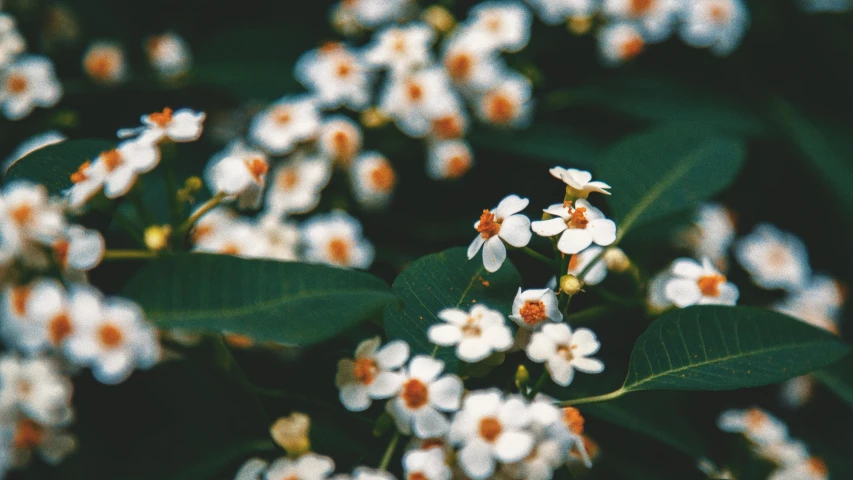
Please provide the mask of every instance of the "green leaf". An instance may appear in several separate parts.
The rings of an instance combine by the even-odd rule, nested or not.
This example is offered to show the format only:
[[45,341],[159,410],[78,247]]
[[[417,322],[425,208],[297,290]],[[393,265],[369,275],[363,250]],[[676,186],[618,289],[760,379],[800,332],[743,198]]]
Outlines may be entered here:
[[773,384],[822,368],[836,361],[849,352],[849,348],[836,337],[827,332],[785,315],[767,310],[745,307],[700,306],[671,311],[655,321],[638,339],[631,355],[628,376],[622,389],[627,392],[645,390],[729,390]]
[[[418,259],[399,275],[391,288],[402,300],[402,306],[396,304],[387,306],[384,312],[385,331],[388,339],[401,339],[407,341],[416,353],[432,353],[436,347],[430,343],[426,333],[429,326],[442,322],[436,315],[442,310],[448,308],[468,309],[475,305],[485,305],[506,315],[511,313],[512,302],[521,283],[520,275],[508,259],[496,273],[487,273],[479,256],[468,261],[465,247],[456,247]],[[457,363],[454,348],[440,348],[436,356],[446,362],[446,371],[455,371]]]
[[314,344],[334,336],[379,312],[396,298],[383,281],[364,272],[310,264],[239,258],[219,255],[183,254],[164,258],[143,266],[127,283],[123,293],[136,301],[144,308],[149,319],[164,328],[196,329],[215,332],[228,332],[245,335],[259,341],[270,341],[303,346]]
[[711,132],[694,125],[677,124],[658,127],[642,133],[630,136],[617,143],[602,155],[599,162],[598,177],[611,185],[613,194],[607,198],[618,226],[620,239],[633,227],[666,217],[689,209],[726,188],[737,176],[745,160],[745,146],[742,140]]
[[838,396],[853,407],[853,356],[848,356],[827,368],[814,372],[815,377]]
[[81,140],[69,140],[42,148],[22,158],[13,164],[6,173],[6,182],[17,179],[26,179],[46,186],[50,193],[56,195],[72,186],[71,175],[76,172],[81,164],[88,160],[94,160],[100,153],[114,148],[115,142],[107,140],[95,139],[83,139]]
[[528,128],[520,130],[502,130],[492,129],[475,131],[469,138],[475,147],[492,152],[508,153],[530,158],[551,165],[569,165],[579,167],[590,167],[594,164],[600,149],[596,144],[569,126],[547,123],[535,123]]

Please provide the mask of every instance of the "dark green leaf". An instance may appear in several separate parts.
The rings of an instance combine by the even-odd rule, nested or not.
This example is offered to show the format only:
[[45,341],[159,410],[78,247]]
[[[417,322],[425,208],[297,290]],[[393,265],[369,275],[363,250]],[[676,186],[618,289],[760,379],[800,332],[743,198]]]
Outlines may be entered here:
[[17,179],[26,179],[46,186],[50,193],[56,195],[72,186],[71,175],[76,172],[81,164],[88,160],[94,160],[100,153],[114,148],[115,142],[107,140],[93,139],[83,139],[81,140],[69,140],[39,149],[19,160],[10,167],[6,174],[6,181]]
[[598,177],[612,186],[613,196],[606,197],[618,226],[620,239],[632,228],[691,208],[726,188],[736,177],[745,159],[745,147],[742,140],[709,132],[694,125],[679,125],[662,126],[627,138],[617,143],[602,155],[598,168]]
[[149,318],[161,327],[195,329],[216,332],[229,332],[245,335],[259,341],[271,341],[304,346],[330,338],[377,313],[395,298],[384,282],[364,272],[317,265],[241,258],[215,255],[186,254],[164,258],[144,266],[131,278],[124,290],[125,295],[140,303]]
[[[521,282],[520,275],[508,259],[496,273],[487,273],[479,256],[469,261],[464,247],[457,247],[418,259],[399,275],[393,284],[392,290],[402,299],[402,306],[393,304],[385,308],[384,317],[386,335],[390,339],[403,339],[410,344],[415,353],[432,353],[436,347],[429,342],[426,331],[431,325],[441,322],[436,316],[441,310],[448,308],[468,309],[476,304],[485,305],[506,315],[510,314],[512,302]],[[446,361],[447,371],[454,371],[457,363],[454,350],[450,348],[441,348],[436,357]]]
[[815,372],[815,377],[842,399],[853,406],[853,356],[848,356],[827,368]]
[[827,332],[785,315],[767,310],[745,307],[701,306],[671,311],[655,321],[638,339],[631,355],[628,377],[623,387],[624,391],[655,390],[728,390],[774,384],[825,367],[849,352],[849,348],[836,337]]
[[545,123],[535,123],[528,128],[520,130],[480,130],[469,136],[470,140],[475,147],[488,151],[513,154],[532,159],[551,165],[558,165],[590,168],[594,163],[600,149],[596,144],[570,127],[562,125]]

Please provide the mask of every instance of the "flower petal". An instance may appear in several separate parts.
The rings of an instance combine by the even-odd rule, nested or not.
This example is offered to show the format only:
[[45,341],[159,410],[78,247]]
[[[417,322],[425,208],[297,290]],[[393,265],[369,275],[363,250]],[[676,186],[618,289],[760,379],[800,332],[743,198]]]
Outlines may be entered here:
[[442,436],[448,432],[450,424],[446,417],[435,409],[429,406],[424,406],[414,413],[414,434],[420,438],[433,438]]
[[603,246],[607,246],[613,243],[616,238],[616,226],[613,221],[605,218],[594,220],[589,222],[587,229],[591,234],[593,241],[598,245]]
[[484,244],[486,240],[485,238],[478,234],[468,247],[467,255],[469,260],[473,258]]
[[414,378],[428,384],[437,378],[444,368],[444,362],[425,355],[418,355],[413,358],[409,367],[409,374]]
[[499,235],[503,240],[514,247],[520,248],[525,246],[529,243],[532,236],[531,229],[531,222],[525,215],[512,215],[501,224]]
[[604,364],[600,360],[592,358],[578,357],[576,356],[572,361],[572,366],[576,369],[583,372],[593,374],[597,373],[601,373],[604,369]]
[[475,480],[479,480],[488,478],[493,474],[495,463],[492,453],[491,446],[481,441],[471,441],[462,450],[459,455],[459,460],[465,474]]
[[380,368],[387,370],[395,369],[400,367],[408,360],[410,352],[409,345],[405,342],[401,340],[396,340],[390,342],[375,352],[374,359]]
[[511,216],[520,212],[528,206],[529,200],[525,198],[522,198],[516,195],[509,195],[503,199],[493,211],[494,215],[498,219],[504,220]]
[[463,390],[463,385],[460,379],[454,375],[445,375],[428,386],[429,398],[430,403],[440,410],[447,411],[454,411],[459,409]]
[[458,358],[466,362],[473,363],[484,359],[492,352],[489,343],[485,340],[479,337],[474,337],[472,338],[465,338],[457,345],[456,352]]
[[554,236],[566,230],[567,228],[566,221],[558,217],[546,220],[532,222],[531,227],[533,232],[541,236]]
[[585,230],[579,229],[568,229],[562,233],[557,246],[560,251],[567,254],[574,254],[578,253],[591,245],[593,241],[591,233]]
[[702,297],[702,293],[698,285],[695,280],[690,280],[681,278],[676,278],[671,280],[666,284],[665,291],[666,298],[678,307],[682,308],[696,304]]
[[495,445],[495,454],[498,459],[506,463],[511,463],[519,461],[526,457],[531,451],[533,444],[533,438],[529,433],[518,431],[510,431],[500,435]]
[[339,395],[341,402],[347,410],[355,412],[365,411],[372,404],[367,388],[360,384],[351,383],[341,387]]
[[483,261],[485,269],[490,272],[495,272],[499,270],[506,258],[506,248],[501,240],[499,236],[495,236],[486,241],[483,250]]
[[390,372],[381,372],[374,378],[373,382],[368,385],[367,389],[370,396],[375,399],[383,399],[392,397],[398,392],[406,377],[398,373]]

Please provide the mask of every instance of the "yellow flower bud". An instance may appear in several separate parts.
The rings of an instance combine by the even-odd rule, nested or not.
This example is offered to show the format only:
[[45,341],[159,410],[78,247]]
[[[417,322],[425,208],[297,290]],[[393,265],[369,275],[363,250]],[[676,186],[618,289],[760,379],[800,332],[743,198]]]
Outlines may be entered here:
[[560,288],[562,292],[570,296],[574,295],[581,291],[583,286],[583,282],[573,275],[568,274],[560,277]]
[[606,250],[603,258],[607,266],[608,270],[619,273],[627,271],[631,266],[631,261],[623,251],[615,246]]
[[171,226],[167,225],[154,225],[147,228],[144,233],[144,243],[149,250],[158,251],[165,249],[168,245],[172,230]]
[[456,21],[451,12],[439,5],[433,5],[424,10],[421,17],[422,20],[433,28],[437,33],[447,33],[455,27]]
[[567,18],[567,28],[573,33],[577,35],[583,35],[587,33],[591,30],[592,26],[592,16],[576,16],[574,17]]
[[201,178],[197,176],[193,176],[186,179],[185,183],[183,188],[191,193],[195,193],[199,191],[203,188],[203,182]]
[[387,124],[391,120],[378,107],[372,107],[364,110],[361,114],[360,121],[363,126],[367,128],[378,128]]
[[515,375],[515,384],[519,390],[523,391],[529,382],[530,376],[529,372],[524,365],[519,365]]
[[311,448],[309,436],[310,424],[310,417],[303,413],[295,412],[289,416],[280,418],[270,427],[270,433],[275,443],[285,449],[290,456],[297,456],[309,452]]

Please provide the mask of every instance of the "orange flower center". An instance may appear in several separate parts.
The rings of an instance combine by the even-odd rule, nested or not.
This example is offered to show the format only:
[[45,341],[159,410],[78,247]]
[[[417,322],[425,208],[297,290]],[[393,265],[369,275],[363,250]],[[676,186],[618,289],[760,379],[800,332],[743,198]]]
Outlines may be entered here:
[[9,93],[14,94],[20,94],[27,90],[28,84],[26,77],[19,75],[13,74],[8,77],[6,84],[6,89]]
[[406,45],[405,36],[401,33],[398,32],[394,35],[394,39],[392,43],[392,48],[395,52],[403,54],[406,50]]
[[445,68],[452,79],[457,82],[464,82],[470,75],[473,68],[474,61],[470,55],[466,53],[458,53],[451,55],[444,60]]
[[167,107],[161,112],[157,112],[153,113],[148,116],[149,121],[161,127],[165,127],[172,121],[173,117],[173,110]]
[[329,54],[337,52],[343,49],[342,45],[339,42],[329,41],[323,44],[319,49],[320,53]]
[[444,440],[440,438],[431,438],[423,441],[420,447],[421,450],[428,450],[434,448],[444,448],[445,444]]
[[348,61],[341,61],[337,66],[337,73],[338,77],[343,78],[349,77],[354,70],[352,64]]
[[498,33],[502,29],[503,23],[499,15],[491,15],[485,22],[486,29],[494,33]]
[[585,215],[586,209],[585,207],[580,207],[573,210],[570,217],[567,222],[567,227],[575,229],[585,229],[589,222]]
[[477,320],[469,317],[465,325],[461,329],[463,335],[471,337],[478,337],[482,335],[482,331],[478,324]]
[[622,44],[620,50],[620,55],[623,60],[628,60],[636,57],[644,51],[645,43],[641,37],[636,34]]
[[239,255],[241,249],[237,245],[232,243],[227,244],[222,246],[220,250],[220,254],[227,255]]
[[750,409],[746,415],[746,422],[748,430],[757,430],[767,421],[767,417],[765,413],[758,409]]
[[248,336],[237,334],[228,334],[224,336],[224,340],[231,346],[238,348],[248,348],[254,346],[254,340]]
[[498,234],[500,230],[501,222],[495,220],[495,215],[488,210],[483,210],[478,224],[476,229],[484,239],[488,239]]
[[407,479],[410,480],[428,480],[427,476],[420,472],[416,472],[408,475]]
[[585,421],[578,409],[571,407],[567,407],[563,409],[563,422],[569,429],[569,430],[578,435],[582,435],[584,430],[584,423]]
[[375,189],[384,192],[390,191],[394,186],[396,182],[396,175],[394,171],[387,162],[382,162],[370,172],[370,180]]
[[470,168],[470,157],[463,155],[455,155],[448,160],[447,169],[447,175],[451,178],[459,178],[466,174]]
[[480,421],[479,428],[479,435],[485,440],[490,443],[494,443],[502,432],[502,425],[498,419],[493,417],[485,417]]
[[577,270],[580,262],[580,258],[578,254],[573,254],[570,258],[568,266],[568,271],[573,271]]
[[546,313],[545,304],[541,301],[528,300],[520,309],[519,313],[525,324],[531,325],[535,325],[548,318]]
[[79,183],[89,178],[86,174],[89,168],[91,163],[90,161],[86,161],[79,166],[77,171],[71,175],[70,179],[74,183]]
[[811,457],[807,462],[807,466],[809,471],[814,474],[818,476],[827,476],[829,472],[827,467],[825,463],[820,459],[815,457]]
[[718,3],[714,3],[709,8],[709,15],[712,21],[719,23],[723,23],[727,21],[729,17],[729,12],[725,5]]
[[629,9],[631,15],[635,16],[639,16],[644,14],[648,12],[654,4],[654,0],[631,0]]
[[330,241],[328,245],[328,252],[334,263],[341,264],[348,264],[350,255],[350,244],[346,240],[339,238],[335,238]]
[[88,57],[85,61],[85,69],[90,76],[97,80],[109,80],[114,74],[118,62],[114,55],[104,52],[98,52]]
[[66,338],[73,332],[73,327],[68,313],[62,312],[50,320],[48,327],[48,335],[49,339],[54,346],[58,346]]
[[409,81],[407,85],[406,91],[410,101],[415,102],[420,102],[424,96],[424,92],[422,86],[415,82]]
[[557,354],[561,357],[567,361],[571,361],[573,359],[573,355],[572,350],[577,347],[573,345],[559,345],[557,348]]
[[374,380],[379,370],[377,363],[372,358],[360,358],[355,360],[353,373],[357,381],[365,385],[371,384]]
[[462,134],[462,125],[460,119],[455,115],[446,115],[448,116],[440,117],[432,122],[432,132],[434,136],[440,139],[451,139],[460,137]]
[[486,117],[492,122],[498,124],[506,124],[512,121],[515,117],[516,113],[516,109],[513,102],[505,95],[501,94],[494,94],[487,97],[486,104]]
[[33,216],[34,212],[33,207],[26,203],[21,204],[16,206],[10,210],[10,214],[15,223],[19,225],[19,226],[23,226],[30,222]]
[[54,242],[52,247],[57,264],[64,268],[67,264],[67,258],[70,246],[70,242],[64,239]]
[[28,286],[20,286],[18,287],[14,287],[11,292],[11,302],[14,313],[19,316],[25,316],[27,309],[27,303],[31,293],[31,288]]
[[42,443],[44,435],[43,434],[43,428],[31,420],[25,419],[18,422],[13,441],[15,449],[22,450],[29,450],[38,446]]
[[166,53],[163,50],[167,43],[165,36],[158,36],[149,39],[146,43],[146,48],[151,56],[157,57]]
[[121,330],[114,325],[108,323],[100,327],[98,331],[98,336],[99,340],[104,347],[112,349],[120,346],[123,342],[123,334]]
[[278,177],[278,185],[282,188],[286,190],[291,190],[298,184],[299,180],[299,175],[295,167],[287,167],[281,171]]
[[411,379],[403,385],[401,396],[407,407],[411,409],[418,409],[426,405],[428,401],[428,391],[427,386],[417,379]]
[[101,158],[105,165],[108,172],[111,172],[121,165],[123,163],[123,159],[120,153],[115,149],[107,151],[101,154]]
[[337,160],[343,161],[348,164],[350,159],[355,155],[356,146],[356,142],[352,141],[351,137],[348,133],[338,129],[331,137],[332,148]]
[[292,116],[290,108],[283,106],[279,106],[274,110],[272,115],[274,119],[278,124],[282,126],[288,124],[292,120]]
[[700,290],[704,296],[712,296],[716,297],[720,294],[719,287],[722,284],[726,282],[726,277],[719,274],[701,276],[697,281]]
[[211,225],[207,224],[201,224],[196,226],[193,230],[191,235],[193,243],[196,243],[213,233],[214,229]]
[[268,172],[269,166],[265,160],[261,158],[255,157],[255,158],[244,160],[244,162],[249,171],[257,183],[263,183],[263,176]]

